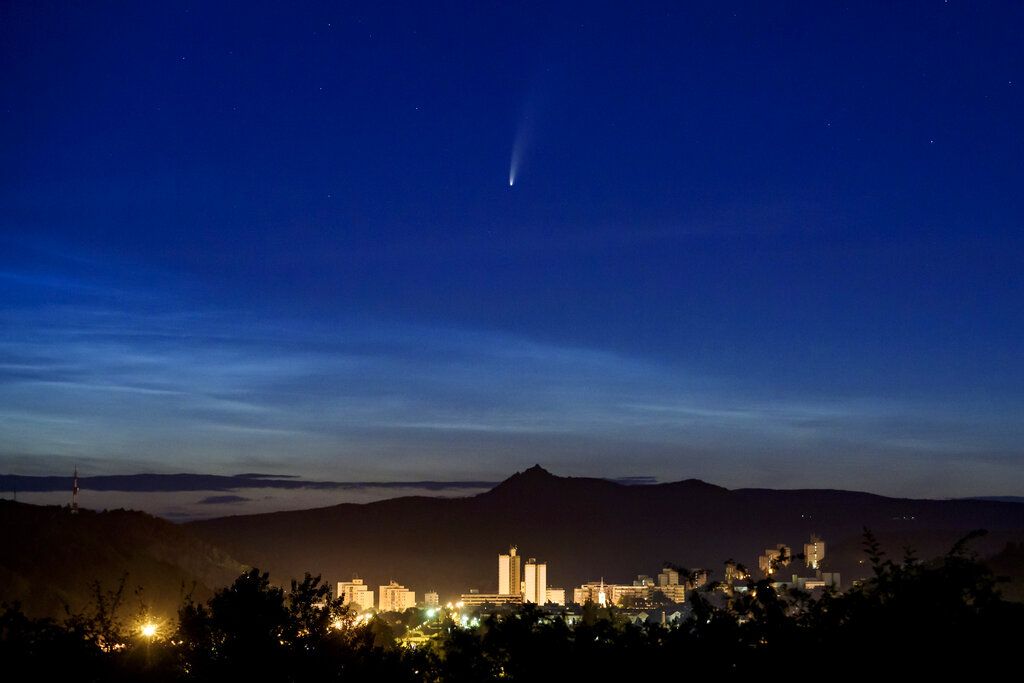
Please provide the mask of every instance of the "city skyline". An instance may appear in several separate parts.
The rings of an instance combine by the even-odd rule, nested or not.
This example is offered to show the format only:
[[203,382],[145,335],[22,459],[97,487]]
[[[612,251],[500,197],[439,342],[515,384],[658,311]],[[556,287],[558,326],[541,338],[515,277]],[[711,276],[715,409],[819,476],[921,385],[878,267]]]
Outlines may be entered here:
[[[686,601],[686,592],[708,587],[713,590],[731,595],[735,592],[743,593],[754,575],[741,562],[727,561],[720,572],[704,568],[683,569],[668,562],[654,577],[640,573],[628,584],[600,578],[572,588],[572,600],[567,600],[567,589],[549,585],[547,579],[547,563],[530,558],[521,566],[519,549],[514,545],[497,554],[496,591],[476,587],[457,595],[444,596],[433,590],[419,589],[424,600],[416,600],[417,590],[408,588],[392,578],[387,585],[380,586],[380,599],[375,604],[373,592],[358,575],[347,581],[339,581],[333,595],[357,613],[439,608],[441,600],[447,597],[447,608],[456,610],[479,607],[514,607],[532,603],[541,607],[563,608],[569,605],[582,606],[589,602],[601,607],[616,606],[640,610],[654,606],[683,605]],[[802,554],[794,555],[790,547],[780,543],[757,558],[758,578],[770,580],[781,590],[789,585],[803,590],[831,588],[842,590],[840,574],[834,571],[824,572],[825,542],[812,532]]]

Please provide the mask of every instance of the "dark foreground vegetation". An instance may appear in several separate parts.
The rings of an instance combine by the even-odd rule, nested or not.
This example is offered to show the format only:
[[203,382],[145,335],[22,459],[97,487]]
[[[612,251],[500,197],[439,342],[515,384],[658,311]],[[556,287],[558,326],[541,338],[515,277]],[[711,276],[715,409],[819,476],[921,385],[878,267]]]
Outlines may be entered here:
[[61,621],[29,619],[14,605],[5,606],[0,621],[0,661],[4,670],[41,680],[110,681],[347,681],[634,680],[655,676],[674,679],[700,677],[759,679],[856,677],[866,680],[887,680],[895,676],[970,675],[1015,668],[1024,620],[1024,605],[1002,600],[996,577],[968,550],[969,537],[939,559],[922,563],[909,553],[899,562],[887,558],[868,534],[865,547],[874,575],[848,591],[814,596],[796,591],[776,592],[767,581],[749,583],[746,592],[723,591],[721,586],[690,594],[688,616],[675,624],[634,625],[619,612],[587,606],[576,624],[530,605],[512,613],[490,615],[471,629],[443,622],[439,637],[416,647],[402,646],[390,622],[379,617],[360,624],[339,602],[330,600],[328,587],[309,575],[286,590],[272,586],[268,575],[253,569],[203,603],[187,600],[174,619],[143,632],[141,628],[154,618],[142,607],[134,618],[119,617],[129,600],[122,591],[98,593],[90,609]]

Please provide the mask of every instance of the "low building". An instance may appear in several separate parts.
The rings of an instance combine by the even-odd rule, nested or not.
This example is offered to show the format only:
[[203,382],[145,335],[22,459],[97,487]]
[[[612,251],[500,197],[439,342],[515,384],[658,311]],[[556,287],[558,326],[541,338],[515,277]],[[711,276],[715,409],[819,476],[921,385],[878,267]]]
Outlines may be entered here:
[[674,603],[681,603],[685,602],[686,586],[681,584],[677,584],[673,585],[655,586],[654,590],[663,594],[665,598]]
[[819,577],[824,581],[826,586],[829,586],[838,591],[841,590],[841,577],[839,572],[818,572]]
[[523,603],[522,595],[515,594],[470,592],[460,595],[460,601],[463,606],[506,605],[517,605]]
[[616,584],[611,586],[606,586],[606,593],[611,604],[616,605],[621,605],[626,601],[634,602],[649,600],[652,590],[651,586],[641,585],[624,585]]
[[772,584],[777,588],[794,587],[806,591],[810,591],[831,587],[838,591],[840,588],[840,576],[838,572],[822,572],[818,571],[814,577],[801,577],[795,574],[792,577],[791,581],[782,581]]
[[553,604],[564,606],[566,603],[566,593],[564,588],[548,588],[546,592],[547,598],[547,602]]
[[602,581],[585,583],[573,591],[573,601],[577,604],[583,604],[590,602],[601,606],[620,605],[626,600],[638,600],[642,601],[650,599],[653,587],[646,585],[607,584]]
[[602,580],[601,582],[590,582],[573,589],[573,603],[581,605],[591,603],[604,606],[608,603],[607,594],[605,590],[605,585]]

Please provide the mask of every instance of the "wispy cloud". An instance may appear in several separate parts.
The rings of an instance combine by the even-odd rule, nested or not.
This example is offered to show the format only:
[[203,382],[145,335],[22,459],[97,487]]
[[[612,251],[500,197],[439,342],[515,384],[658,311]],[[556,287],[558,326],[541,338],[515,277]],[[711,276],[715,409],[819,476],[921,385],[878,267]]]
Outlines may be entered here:
[[[231,311],[196,307],[137,291],[128,305],[70,295],[55,305],[20,307],[10,295],[0,311],[0,435],[4,444],[0,465],[23,468],[27,458],[125,463],[125,469],[218,472],[254,469],[353,479],[431,478],[439,472],[491,479],[540,460],[568,473],[626,476],[641,470],[666,479],[697,475],[729,485],[757,484],[750,462],[762,462],[780,478],[795,484],[827,483],[825,467],[859,478],[858,488],[884,489],[884,473],[900,462],[956,457],[986,459],[1004,480],[1024,487],[1019,446],[1024,427],[1008,418],[1009,410],[970,411],[959,405],[860,396],[764,394],[737,378],[711,378],[692,367],[596,349],[549,343],[494,331],[349,320],[315,324],[300,320],[255,320]],[[18,280],[15,287],[39,287],[38,281]],[[842,462],[860,462],[860,475]]]
[[218,496],[209,496],[201,499],[196,503],[199,505],[209,505],[236,504],[250,502],[250,499],[243,496],[231,495],[220,495]]
[[[477,490],[490,488],[498,482],[490,481],[334,481],[312,480],[289,476],[276,477],[271,475],[233,475],[229,476],[191,473],[161,474],[139,474],[95,476],[80,476],[77,480],[82,491],[161,492],[229,491],[270,489],[297,490],[303,489],[352,491],[357,490],[388,489],[396,490],[409,489],[438,491],[457,490]],[[71,476],[33,476],[0,474],[0,491],[42,492],[69,492],[74,480]]]

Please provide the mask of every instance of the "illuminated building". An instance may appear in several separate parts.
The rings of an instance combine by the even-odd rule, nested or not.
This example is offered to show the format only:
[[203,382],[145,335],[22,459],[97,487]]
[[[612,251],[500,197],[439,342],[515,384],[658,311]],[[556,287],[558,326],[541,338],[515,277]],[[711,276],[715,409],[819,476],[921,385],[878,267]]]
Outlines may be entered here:
[[665,567],[657,576],[658,581],[657,588],[667,599],[675,603],[681,603],[685,601],[685,594],[687,586],[680,582],[680,574],[678,570],[670,567]]
[[676,584],[672,585],[658,586],[655,590],[660,591],[666,598],[674,603],[681,603],[685,602],[686,586],[682,584]]
[[818,572],[818,576],[824,581],[826,586],[831,586],[837,591],[841,589],[841,577],[839,572]]
[[475,592],[471,592],[460,595],[460,602],[465,606],[500,605],[515,605],[522,604],[523,600],[521,595],[503,594],[497,593],[491,594]]
[[395,611],[400,612],[416,606],[415,593],[394,581],[390,581],[387,586],[380,586],[379,593],[378,612],[388,612]]
[[793,586],[799,589],[807,591],[829,587],[840,590],[840,575],[836,572],[824,572],[817,571],[815,577],[800,577],[796,575],[792,575],[792,580],[788,582],[778,582],[774,584],[777,588],[788,586]]
[[615,605],[621,605],[626,598],[637,601],[644,601],[649,599],[651,594],[651,587],[644,585],[639,586],[633,585],[626,585],[614,584],[605,586],[605,592],[609,603]]
[[662,586],[678,585],[680,582],[680,575],[678,571],[670,567],[666,567],[657,575],[658,585]]
[[565,606],[565,589],[561,588],[548,588],[546,592],[547,603]]
[[439,602],[439,594],[435,591],[429,591],[424,594],[424,600],[423,602],[425,607],[438,607],[440,603]]
[[814,569],[820,569],[821,563],[825,557],[825,542],[815,535],[812,535],[809,543],[804,545],[804,554],[807,567]]
[[653,588],[647,585],[606,584],[602,581],[596,582],[589,582],[573,590],[573,602],[579,604],[590,602],[603,606],[621,604],[624,599],[649,600]]
[[731,560],[725,563],[725,582],[731,585],[733,582],[746,580],[750,578],[749,573],[740,565]]
[[573,603],[582,605],[588,602],[594,603],[598,603],[598,584],[592,582],[573,589]]
[[784,567],[788,566],[792,557],[792,552],[790,547],[783,544],[777,544],[776,548],[772,549],[766,549],[764,554],[758,557],[758,567],[765,576],[770,576],[774,574],[779,567]]
[[521,574],[520,567],[521,557],[517,555],[517,547],[511,546],[508,554],[502,554],[498,556],[498,589],[497,593],[500,595],[521,595]]
[[534,558],[530,558],[527,562],[525,566],[523,586],[523,601],[535,603],[543,605],[547,602],[547,596],[546,563],[537,563]]
[[349,582],[338,582],[337,587],[337,596],[342,599],[343,604],[352,606],[356,611],[368,610],[374,608],[374,593],[365,586],[362,579],[355,578]]
[[687,587],[692,590],[699,588],[709,583],[711,574],[711,571],[707,569],[695,569],[690,572],[690,576],[686,582]]

